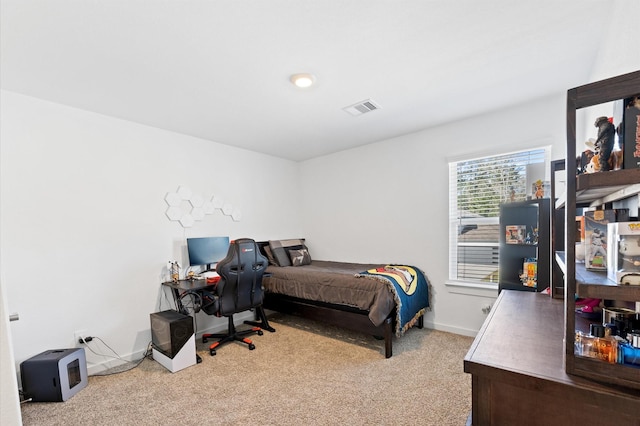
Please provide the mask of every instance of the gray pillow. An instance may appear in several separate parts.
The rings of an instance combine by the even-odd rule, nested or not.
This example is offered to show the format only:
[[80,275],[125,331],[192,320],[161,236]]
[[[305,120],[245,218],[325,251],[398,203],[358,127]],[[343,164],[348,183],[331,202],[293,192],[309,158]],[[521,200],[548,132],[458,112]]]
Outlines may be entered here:
[[270,265],[273,265],[278,266],[278,264],[275,259],[273,255],[269,246],[267,245],[266,244],[263,248],[265,254],[268,259]]
[[311,258],[309,252],[305,247],[300,249],[293,249],[289,250],[289,254],[292,266],[298,266],[307,265],[311,264]]
[[279,266],[291,266],[290,256],[289,258],[288,250],[292,249],[305,248],[304,243],[305,239],[290,239],[286,240],[269,240],[269,246],[275,260]]

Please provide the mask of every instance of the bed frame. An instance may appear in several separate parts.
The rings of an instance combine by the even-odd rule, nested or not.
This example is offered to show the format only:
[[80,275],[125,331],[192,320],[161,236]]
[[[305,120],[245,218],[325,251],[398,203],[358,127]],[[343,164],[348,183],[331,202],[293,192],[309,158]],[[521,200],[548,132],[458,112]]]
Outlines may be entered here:
[[[375,327],[368,317],[368,311],[356,309],[348,306],[330,304],[291,297],[285,295],[270,293],[265,293],[263,308],[287,314],[296,315],[359,332],[372,335],[380,339],[384,339],[385,357],[389,359],[392,355],[392,341],[395,322],[395,310],[388,316],[380,326]],[[418,327],[423,329],[423,316],[418,319]]]
[[[368,311],[346,306],[297,298],[285,295],[265,292],[263,305],[264,309],[280,312],[285,314],[296,315],[359,332],[372,335],[379,339],[384,339],[385,357],[389,359],[392,355],[392,341],[394,334],[396,313],[395,308],[380,326],[375,326],[368,317]],[[421,330],[424,326],[424,317],[420,316],[416,325]],[[269,242],[256,242],[264,255],[264,247]]]

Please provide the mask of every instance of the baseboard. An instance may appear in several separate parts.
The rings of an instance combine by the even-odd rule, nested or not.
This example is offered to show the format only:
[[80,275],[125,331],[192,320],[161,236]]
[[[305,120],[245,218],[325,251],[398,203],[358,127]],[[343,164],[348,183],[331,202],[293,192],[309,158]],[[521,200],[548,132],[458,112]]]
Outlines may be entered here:
[[425,320],[424,327],[432,329],[451,333],[471,337],[475,337],[479,330],[475,330],[457,327],[450,326],[431,322]]
[[[142,348],[125,355],[121,355],[119,359],[111,359],[96,363],[87,363],[87,371],[89,376],[99,374],[111,369],[116,369],[128,363],[140,361],[144,356],[147,350],[147,347]],[[203,333],[221,333],[226,331],[228,326],[226,318],[223,320],[210,327],[196,330],[196,341],[200,340]],[[246,320],[255,320],[255,315],[253,311],[248,311],[234,315],[234,322],[238,327]],[[151,333],[149,328],[149,342]]]
[[[87,365],[88,375],[93,375],[98,374],[110,369],[116,368],[128,362],[135,362],[141,360],[146,352],[147,347],[134,351],[126,355],[120,356],[124,361],[116,359],[112,360],[108,360],[98,363],[92,363]],[[475,338],[479,330],[475,330],[450,326],[443,324],[431,322],[425,320],[424,327],[427,328]],[[196,340],[200,339],[204,333],[220,333],[226,331],[228,325],[225,321],[205,329],[198,329],[196,332]],[[238,326],[242,324],[246,320],[251,320],[255,319],[254,312],[249,312],[234,316],[234,323]]]

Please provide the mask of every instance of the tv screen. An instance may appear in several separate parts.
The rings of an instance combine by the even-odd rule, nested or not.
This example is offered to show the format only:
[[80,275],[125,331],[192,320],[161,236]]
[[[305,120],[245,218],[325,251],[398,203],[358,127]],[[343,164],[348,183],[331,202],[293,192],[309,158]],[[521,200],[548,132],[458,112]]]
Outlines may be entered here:
[[187,243],[189,262],[190,266],[204,266],[206,270],[212,270],[214,264],[226,257],[230,243],[229,237],[205,237],[201,238],[188,238]]

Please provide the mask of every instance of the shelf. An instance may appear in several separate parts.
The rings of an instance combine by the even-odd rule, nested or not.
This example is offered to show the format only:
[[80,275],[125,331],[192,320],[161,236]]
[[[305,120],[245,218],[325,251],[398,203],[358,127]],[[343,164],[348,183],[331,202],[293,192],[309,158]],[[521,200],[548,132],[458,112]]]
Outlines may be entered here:
[[[588,298],[611,299],[617,300],[632,301],[640,300],[640,286],[623,285],[619,285],[607,278],[606,272],[590,271],[586,269],[584,263],[576,263],[575,279],[576,283],[576,292],[578,296]],[[563,274],[566,274],[565,252],[555,252],[555,262],[559,266]]]
[[[549,287],[551,282],[550,266],[551,262],[550,235],[550,198],[543,198],[511,203],[505,203],[500,206],[500,238],[499,261],[500,266],[499,277],[499,291],[506,289],[533,292],[539,292]],[[532,228],[538,228],[538,235],[537,242],[533,244],[534,238],[528,240],[520,239],[516,243],[508,244],[506,240],[506,231],[509,226],[524,226],[528,230]],[[523,271],[524,261],[528,258],[535,258],[537,271],[537,287],[530,287],[523,285],[519,278]]]
[[[574,344],[575,330],[583,329],[582,318],[575,313],[575,305],[574,294],[580,297],[608,300],[612,303],[626,303],[640,301],[640,286],[620,285],[608,279],[606,271],[587,271],[584,263],[575,263],[575,252],[572,244],[566,244],[566,254],[555,253],[555,258],[559,267],[563,271],[565,288],[565,369],[568,374],[587,378],[612,385],[618,385],[640,391],[640,368],[616,364],[612,364],[576,355]],[[576,241],[577,231],[571,218],[571,210],[579,208],[608,208],[608,204],[618,201],[632,199],[640,194],[640,167],[575,176],[575,171],[570,168],[566,168],[566,193],[559,197],[555,204],[557,209],[568,209],[564,216],[571,223],[564,223],[565,228],[564,241],[568,243]],[[637,95],[640,87],[640,70],[631,73],[592,83],[572,89],[567,92],[567,142],[566,159],[573,161],[577,156],[576,130],[585,124],[578,121],[577,111],[582,108],[602,105],[611,102],[618,102]]]
[[[576,176],[576,205],[581,206],[597,206],[608,203],[627,198],[640,193],[640,169],[626,169],[622,170],[585,174]],[[566,192],[559,195],[555,203],[555,209],[564,208],[566,201]]]
[[601,205],[629,197],[634,195],[640,193],[640,169],[628,169],[622,170],[579,175],[576,182],[576,204],[588,204]]
[[581,297],[630,301],[636,301],[640,300],[640,286],[624,285],[619,285],[607,278],[606,272],[592,271],[586,270],[584,263],[576,263],[576,293]]
[[574,372],[585,377],[589,377],[599,381],[611,383],[637,389],[637,384],[640,379],[640,368],[628,365],[620,364],[612,364],[591,358],[578,356],[574,356]]

